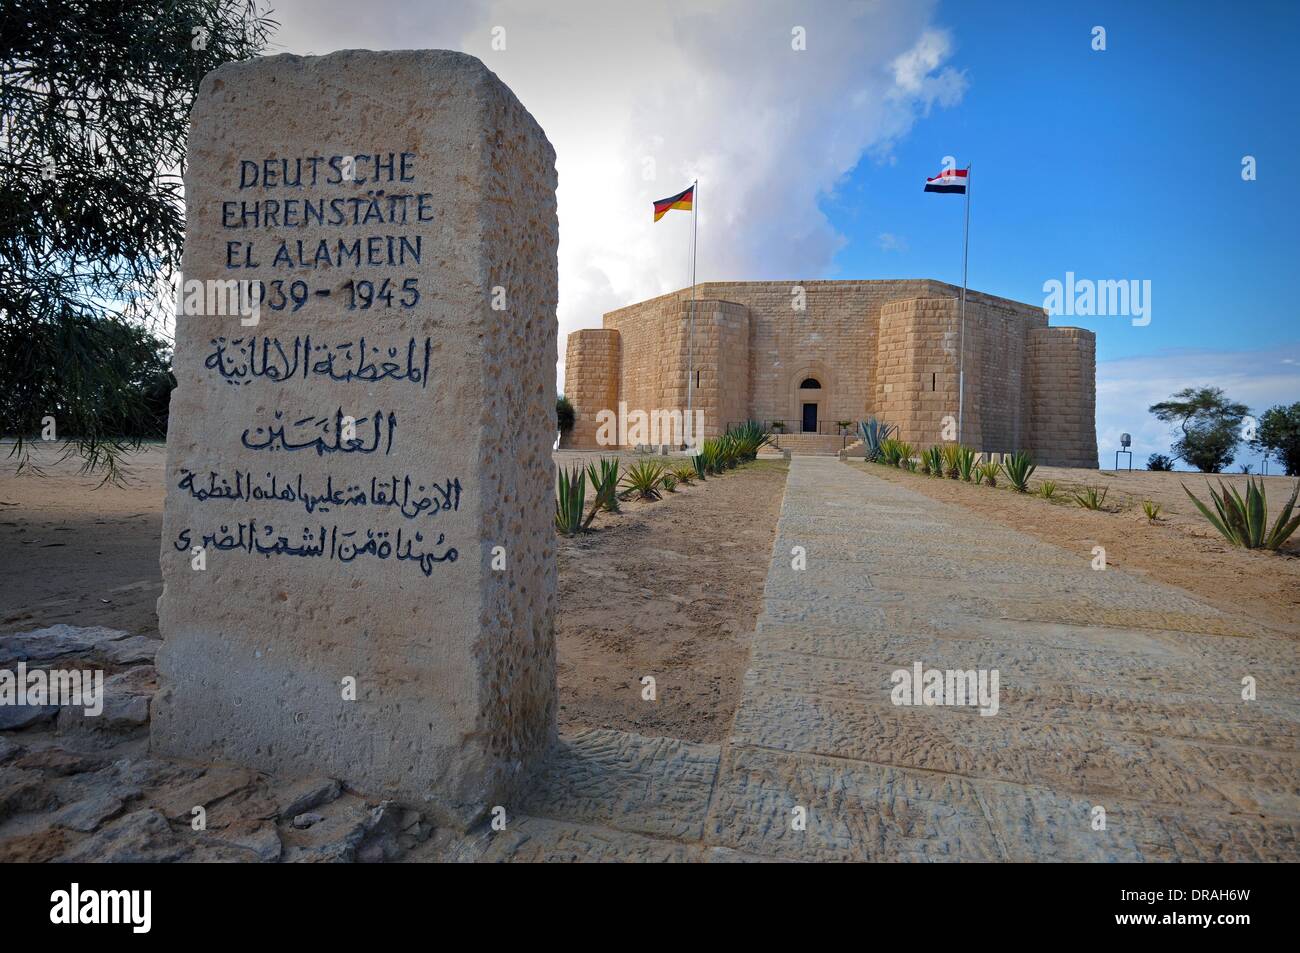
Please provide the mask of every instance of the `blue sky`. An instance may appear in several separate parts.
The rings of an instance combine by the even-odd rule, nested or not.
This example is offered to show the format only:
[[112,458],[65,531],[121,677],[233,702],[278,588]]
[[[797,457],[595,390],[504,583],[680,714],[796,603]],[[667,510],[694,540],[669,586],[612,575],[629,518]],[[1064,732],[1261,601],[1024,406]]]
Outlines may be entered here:
[[[690,215],[675,213],[653,224],[649,203],[701,180],[699,280],[928,277],[960,283],[962,198],[920,191],[946,154],[973,165],[970,283],[981,290],[1041,305],[1049,279],[1151,281],[1151,323],[1137,328],[1124,317],[1052,319],[1089,328],[1098,334],[1098,438],[1102,461],[1110,461],[1121,430],[1134,434],[1135,464],[1169,448],[1169,432],[1145,408],[1186,386],[1214,384],[1256,410],[1300,399],[1300,332],[1288,283],[1298,234],[1290,168],[1300,141],[1289,67],[1300,22],[1300,0],[1229,4],[1155,0],[1089,3],[914,0],[564,0],[369,1],[363,18],[350,0],[277,0],[277,50],[317,54],[340,48],[452,48],[477,55],[513,89],[556,146],[560,229],[560,331],[600,326],[602,313],[689,284]],[[1257,181],[1240,179],[1245,154],[1257,157]],[[1106,28],[1106,51],[1092,50],[1092,28]],[[791,49],[794,27],[806,30],[806,50]]]
[[[1098,435],[1104,461],[1113,460],[1114,436],[1123,429],[1135,435],[1135,464],[1154,451],[1167,452],[1167,430],[1145,411],[1163,387],[1214,384],[1261,412],[1268,403],[1300,401],[1300,333],[1294,296],[1298,205],[1288,167],[1300,151],[1300,124],[1290,80],[1300,11],[1296,3],[1224,5],[1132,2],[1073,4],[1002,3],[940,4],[934,20],[953,36],[951,63],[968,81],[962,101],[951,108],[935,107],[885,154],[868,154],[821,205],[845,240],[829,274],[846,277],[930,276],[960,284],[963,199],[921,192],[924,176],[936,174],[944,154],[972,164],[970,287],[1040,304],[1045,281],[1072,271],[1080,278],[1151,280],[1151,324],[1142,328],[1116,317],[1052,319],[1097,331],[1099,372]],[[1257,181],[1241,180],[1244,155],[1257,157]],[[1106,51],[1091,50],[1092,27],[1106,27]]]

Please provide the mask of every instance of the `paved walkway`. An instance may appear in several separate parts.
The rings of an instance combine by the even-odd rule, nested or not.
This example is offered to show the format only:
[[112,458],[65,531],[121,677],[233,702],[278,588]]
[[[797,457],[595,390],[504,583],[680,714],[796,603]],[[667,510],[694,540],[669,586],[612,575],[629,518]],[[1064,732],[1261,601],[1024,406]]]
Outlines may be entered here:
[[[566,738],[527,800],[516,806],[507,831],[464,843],[466,859],[703,860],[1296,860],[1300,810],[1300,667],[1295,642],[1262,637],[1188,595],[1114,570],[1092,571],[1090,553],[1068,553],[830,458],[793,459],[742,701],[727,743],[708,745],[597,730]],[[894,706],[891,673],[919,663],[927,668],[999,670],[998,714],[985,718],[973,707]],[[1256,678],[1258,701],[1241,701],[1242,677]],[[807,569],[792,569],[795,546],[806,550]],[[796,829],[799,807],[806,809],[806,828]]]

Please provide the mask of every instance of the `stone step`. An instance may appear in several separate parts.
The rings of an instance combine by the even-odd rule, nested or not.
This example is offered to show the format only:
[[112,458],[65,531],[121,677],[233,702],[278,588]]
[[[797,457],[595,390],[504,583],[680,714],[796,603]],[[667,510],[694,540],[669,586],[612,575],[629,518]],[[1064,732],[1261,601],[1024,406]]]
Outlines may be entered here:
[[773,434],[773,442],[780,450],[789,450],[793,455],[835,455],[845,445],[846,439],[839,435],[828,435],[808,433],[799,434]]

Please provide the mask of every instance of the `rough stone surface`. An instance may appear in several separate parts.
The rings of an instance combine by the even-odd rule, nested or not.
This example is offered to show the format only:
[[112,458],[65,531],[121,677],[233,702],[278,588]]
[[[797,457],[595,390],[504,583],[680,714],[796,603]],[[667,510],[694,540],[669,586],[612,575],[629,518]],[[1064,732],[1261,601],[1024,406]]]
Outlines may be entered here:
[[337,799],[341,792],[341,785],[336,779],[324,778],[298,780],[277,793],[280,805],[276,814],[282,818],[294,818],[298,815]]
[[127,815],[101,828],[96,834],[82,841],[60,860],[72,863],[100,862],[105,863],[163,863],[183,860],[192,852],[192,845],[184,841],[169,826],[165,817],[156,810],[145,809]]
[[8,731],[19,730],[53,720],[59,712],[59,705],[24,705],[8,705],[0,706],[0,731]]
[[101,794],[70,805],[54,816],[53,823],[82,833],[94,831],[105,821],[117,815],[123,810],[124,804],[120,798],[111,794]]
[[[281,56],[225,66],[205,77],[194,107],[186,179],[186,280],[262,280],[269,288],[257,327],[241,326],[238,314],[178,317],[162,549],[160,689],[153,706],[152,743],[158,754],[237,762],[285,776],[336,776],[358,791],[424,802],[443,820],[465,827],[508,795],[555,732],[553,466],[547,429],[520,424],[552,417],[555,399],[557,250],[554,153],[539,126],[495,75],[474,58],[452,52],[344,52],[322,57]],[[301,306],[275,295],[301,281]],[[507,570],[491,568],[495,546],[506,547]],[[206,569],[191,569],[193,548],[206,549]],[[356,700],[343,698],[347,678],[356,679]],[[335,200],[345,216],[342,227],[331,222]],[[314,184],[309,158],[322,157]],[[307,208],[324,201],[324,221]],[[355,155],[353,179],[342,172]]]
[[106,640],[95,643],[94,648],[96,654],[111,664],[120,666],[141,663],[153,663],[160,643],[158,639],[145,636],[132,636],[116,640]]
[[83,627],[60,624],[25,633],[0,636],[0,665],[8,666],[18,662],[44,662],[68,655],[85,652],[100,645],[108,646],[129,636],[126,632],[101,626]]

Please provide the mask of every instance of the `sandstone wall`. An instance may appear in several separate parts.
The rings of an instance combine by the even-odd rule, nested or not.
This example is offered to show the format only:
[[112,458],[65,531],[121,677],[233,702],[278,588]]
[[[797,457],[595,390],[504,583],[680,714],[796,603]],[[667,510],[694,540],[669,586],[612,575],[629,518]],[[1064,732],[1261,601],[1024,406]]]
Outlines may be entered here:
[[[741,306],[747,315],[748,339],[747,407],[742,414],[737,403],[741,388],[737,358],[728,354],[720,363],[710,356],[728,403],[715,403],[721,426],[747,417],[786,421],[791,431],[799,431],[803,401],[817,401],[819,421],[828,432],[836,419],[860,420],[872,414],[900,424],[903,438],[918,445],[938,442],[942,417],[958,414],[959,288],[940,281],[924,280],[769,282],[714,282],[698,285],[699,306],[723,315],[715,301]],[[1067,414],[1056,411],[1053,422],[1061,429],[1042,445],[1076,460],[1096,452],[1084,450],[1093,439],[1093,395],[1095,371],[1081,342],[1057,348],[1042,343],[1031,350],[1032,334],[1046,329],[1047,319],[1040,307],[968,290],[966,315],[964,441],[982,451],[1007,452],[1048,437],[1031,435],[1032,391],[1031,365],[1041,351],[1055,375],[1071,384],[1077,405]],[[621,395],[630,407],[685,407],[685,346],[682,308],[692,295],[688,288],[606,313],[604,328],[619,330],[622,341]],[[696,347],[714,348],[703,320],[697,328]],[[740,334],[721,337],[724,351],[742,347]],[[811,376],[822,385],[819,390],[800,391],[799,384]]]
[[[881,310],[876,377],[875,416],[899,427],[899,438],[918,447],[926,447],[942,441],[943,417],[958,415],[958,302],[951,298],[913,298],[886,303]],[[972,443],[979,432],[979,415],[975,407],[967,406],[963,421],[967,442]],[[970,334],[967,341],[967,358],[977,351],[978,335]],[[977,362],[971,361],[975,373],[967,376],[968,395],[974,390],[973,383],[979,376]]]
[[1028,440],[1036,461],[1048,465],[1096,468],[1098,464],[1095,424],[1095,333],[1083,329],[1068,327],[1046,327],[1031,330],[1027,335],[1026,346],[1028,373]]
[[596,448],[597,414],[607,408],[617,414],[621,363],[621,343],[619,331],[611,329],[581,329],[569,333],[566,348],[566,374],[565,393],[575,409],[575,422],[573,430],[563,438],[562,446],[566,448]]
[[[750,383],[749,312],[745,306],[718,300],[696,301],[696,319],[694,331],[694,362],[696,385],[692,400],[693,408],[703,411],[703,436],[710,437],[720,433],[729,425],[747,420],[750,403]],[[683,311],[683,321],[689,312]]]

